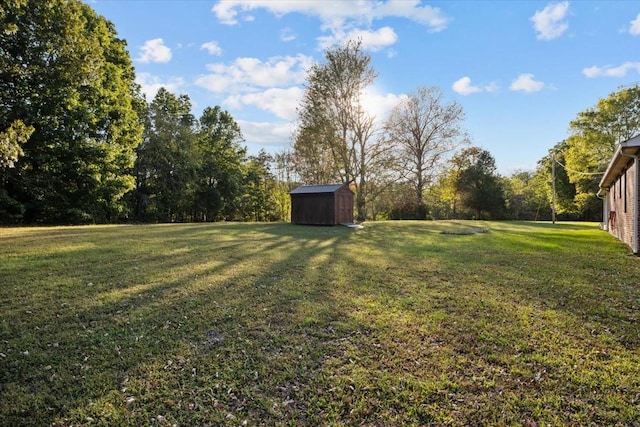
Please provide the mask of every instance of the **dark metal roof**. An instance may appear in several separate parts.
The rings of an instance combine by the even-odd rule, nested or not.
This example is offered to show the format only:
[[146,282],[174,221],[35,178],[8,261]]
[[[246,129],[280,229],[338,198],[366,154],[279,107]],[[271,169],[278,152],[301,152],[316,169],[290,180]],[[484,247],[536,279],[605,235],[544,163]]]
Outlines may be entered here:
[[329,193],[333,193],[342,188],[346,184],[330,184],[326,185],[304,185],[297,188],[289,192],[289,194],[308,194]]

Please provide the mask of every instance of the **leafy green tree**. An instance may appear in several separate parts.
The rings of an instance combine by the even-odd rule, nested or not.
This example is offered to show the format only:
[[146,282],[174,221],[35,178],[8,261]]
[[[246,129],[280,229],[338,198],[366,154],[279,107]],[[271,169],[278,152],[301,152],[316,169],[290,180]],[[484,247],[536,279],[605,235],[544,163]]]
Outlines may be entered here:
[[241,201],[246,170],[246,149],[240,145],[242,134],[240,128],[230,114],[218,106],[205,108],[199,120],[195,120],[191,112],[191,102],[187,95],[176,96],[162,87],[146,109],[145,138],[139,148],[136,165],[137,187],[135,201],[138,220],[167,222],[180,221],[209,221],[241,219]]
[[595,106],[579,113],[575,119],[570,123],[571,134],[566,141],[566,147],[563,153],[567,174],[576,191],[574,203],[578,216],[585,219],[597,219],[601,213],[600,208],[601,203],[596,197],[599,181],[617,147],[618,144],[640,134],[640,86],[636,84],[612,93],[607,97],[599,100]]
[[475,212],[475,219],[482,219],[485,212],[491,218],[498,219],[504,215],[505,207],[505,201],[504,190],[499,176],[496,171],[495,160],[489,152],[478,147],[472,147],[464,150],[455,157],[456,161],[463,165],[455,183],[456,189],[460,195],[461,201],[463,206]]
[[233,219],[237,212],[237,200],[242,196],[242,190],[246,149],[239,144],[243,140],[240,128],[229,113],[217,106],[213,108],[206,107],[199,121],[199,128],[197,136],[197,148],[200,161],[197,173],[197,187],[196,202],[197,220],[212,221],[223,219]]
[[35,129],[31,126],[27,126],[20,120],[15,120],[4,132],[0,132],[0,168],[12,168],[20,156],[24,154],[24,153],[20,146],[27,141]]
[[509,178],[503,178],[503,187],[505,190],[505,195],[509,219],[522,220],[538,220],[541,213],[545,214],[549,212],[546,194],[542,192],[540,187],[536,185],[535,176],[535,172],[523,171],[513,173]]
[[269,164],[272,162],[273,158],[262,149],[256,156],[250,156],[245,166],[245,173],[243,185],[242,205],[241,209],[242,215],[242,219],[248,221],[269,221],[276,220],[276,201],[274,191],[276,188],[276,182],[275,178],[271,173]]
[[566,164],[565,154],[568,147],[566,140],[558,143],[550,150],[548,155],[542,158],[538,163],[538,167],[535,174],[533,183],[539,193],[543,194],[546,199],[549,210],[549,214],[548,219],[551,219],[551,206],[553,198],[553,164],[555,160],[555,209],[557,214],[567,219],[576,219],[580,218],[580,211],[576,205],[575,200],[577,194],[576,185],[571,182],[567,170],[561,166]]
[[138,155],[136,169],[139,182],[137,199],[141,201],[139,206],[144,206],[139,219],[164,222],[187,221],[191,219],[193,201],[195,197],[195,178],[199,160],[195,148],[195,119],[191,113],[191,104],[188,95],[176,96],[162,87],[148,107],[148,126],[145,130],[144,140],[138,149]]
[[429,187],[427,194],[427,198],[433,209],[434,218],[454,219],[465,216],[464,206],[461,200],[462,194],[457,184],[463,170],[467,168],[471,165],[470,154],[480,149],[472,146],[468,151],[459,153],[448,160],[447,165],[442,172],[436,179],[435,183]]
[[[123,195],[134,187],[134,178],[130,173],[134,158],[134,149],[139,144],[141,129],[134,106],[138,94],[134,79],[134,71],[123,40],[118,39],[113,25],[98,15],[87,5],[77,0],[55,0],[27,1],[13,0],[0,7],[0,132],[6,135],[24,123],[20,136],[22,155],[6,173],[2,184],[6,196],[0,202],[20,206],[23,222],[100,222],[116,220],[126,213]],[[14,145],[12,159],[19,154]],[[30,128],[34,131],[26,138]]]

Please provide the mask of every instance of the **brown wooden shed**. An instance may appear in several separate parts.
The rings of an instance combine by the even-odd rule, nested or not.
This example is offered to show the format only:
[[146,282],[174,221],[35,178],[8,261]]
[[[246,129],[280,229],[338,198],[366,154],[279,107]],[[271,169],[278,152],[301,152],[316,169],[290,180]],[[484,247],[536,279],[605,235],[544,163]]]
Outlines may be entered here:
[[353,223],[353,201],[354,194],[346,184],[330,184],[328,185],[304,185],[290,191],[291,203],[291,222],[295,224],[324,225],[335,225],[349,223]]

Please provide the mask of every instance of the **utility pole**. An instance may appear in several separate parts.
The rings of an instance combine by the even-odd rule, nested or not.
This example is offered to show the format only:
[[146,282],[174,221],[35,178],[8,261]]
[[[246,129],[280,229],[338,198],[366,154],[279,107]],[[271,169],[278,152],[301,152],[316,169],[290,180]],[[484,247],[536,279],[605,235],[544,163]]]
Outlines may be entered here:
[[555,224],[556,220],[556,206],[555,208],[556,200],[556,193],[555,184],[556,180],[555,167],[555,153],[552,153],[552,158],[551,156],[552,162],[552,207],[551,205],[552,211],[552,223]]

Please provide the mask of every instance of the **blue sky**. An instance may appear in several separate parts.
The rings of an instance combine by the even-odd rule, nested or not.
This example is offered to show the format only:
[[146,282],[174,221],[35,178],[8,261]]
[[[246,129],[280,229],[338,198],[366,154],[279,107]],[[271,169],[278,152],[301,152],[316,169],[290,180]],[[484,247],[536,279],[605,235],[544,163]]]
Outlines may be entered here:
[[322,62],[325,48],[359,36],[379,76],[366,97],[367,106],[382,124],[388,112],[402,96],[422,86],[439,86],[447,100],[462,104],[466,117],[464,124],[474,144],[488,150],[496,160],[499,172],[506,175],[518,170],[532,170],[551,147],[568,136],[569,123],[579,113],[620,88],[640,81],[640,1],[515,1],[321,0],[86,0],[95,11],[114,23],[120,38],[126,39],[140,85],[150,101],[161,86],[177,94],[188,94],[197,117],[205,107],[219,105],[230,112],[241,127],[249,152],[255,153],[262,148],[271,153],[290,147],[292,130],[308,67],[315,62]]

